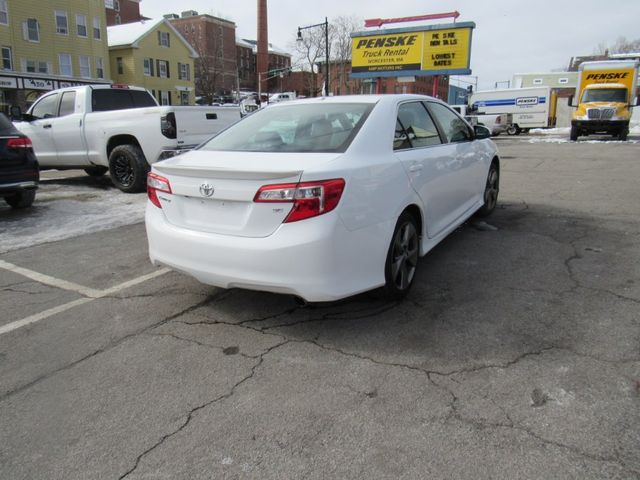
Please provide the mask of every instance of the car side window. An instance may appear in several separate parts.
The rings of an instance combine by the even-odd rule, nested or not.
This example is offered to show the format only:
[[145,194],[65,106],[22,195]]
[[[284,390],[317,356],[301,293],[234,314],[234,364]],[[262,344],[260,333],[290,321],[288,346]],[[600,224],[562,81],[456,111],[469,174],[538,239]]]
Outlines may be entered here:
[[394,137],[394,150],[410,148],[417,148],[441,144],[441,140],[436,126],[431,117],[421,102],[410,102],[399,105],[398,115]]
[[55,117],[57,111],[59,94],[56,93],[43,98],[36,102],[33,107],[31,111],[31,115],[37,119],[42,119],[51,118]]
[[448,142],[453,143],[471,141],[473,137],[471,130],[467,123],[460,117],[447,107],[441,104],[433,102],[429,102],[428,107],[440,125]]
[[75,113],[75,107],[76,91],[70,91],[68,92],[64,92],[61,99],[59,111],[59,116],[61,117]]

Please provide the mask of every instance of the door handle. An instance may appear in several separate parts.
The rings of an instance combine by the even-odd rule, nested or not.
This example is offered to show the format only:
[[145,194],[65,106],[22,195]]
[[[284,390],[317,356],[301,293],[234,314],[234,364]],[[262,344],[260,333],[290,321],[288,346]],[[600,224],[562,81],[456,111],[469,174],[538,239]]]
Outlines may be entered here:
[[412,172],[418,172],[422,170],[423,168],[424,167],[420,164],[413,164],[409,167],[409,171]]
[[44,129],[48,129],[52,128],[52,124],[44,124],[43,127]]

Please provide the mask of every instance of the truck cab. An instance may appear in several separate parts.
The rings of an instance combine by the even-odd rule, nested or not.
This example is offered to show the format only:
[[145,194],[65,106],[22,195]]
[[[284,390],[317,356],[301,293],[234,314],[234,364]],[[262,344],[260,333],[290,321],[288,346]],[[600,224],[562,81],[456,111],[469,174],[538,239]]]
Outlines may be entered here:
[[632,113],[631,108],[637,105],[636,90],[638,71],[638,61],[602,61],[600,62],[586,62],[580,65],[579,81],[576,89],[577,105],[573,105],[573,97],[568,104],[577,107],[572,116],[570,139],[574,142],[580,136],[592,134],[607,134],[615,136],[621,141],[625,141],[629,132],[629,126]]

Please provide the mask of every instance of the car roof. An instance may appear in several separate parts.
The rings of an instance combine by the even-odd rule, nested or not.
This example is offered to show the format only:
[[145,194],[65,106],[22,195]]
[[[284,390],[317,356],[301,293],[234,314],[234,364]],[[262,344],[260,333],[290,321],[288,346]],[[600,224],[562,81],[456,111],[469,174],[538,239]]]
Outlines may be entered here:
[[317,97],[313,97],[293,100],[276,105],[279,106],[315,103],[377,103],[381,102],[385,103],[389,102],[394,103],[407,100],[425,100],[441,102],[439,99],[425,95],[413,94],[370,94],[368,95],[348,95]]

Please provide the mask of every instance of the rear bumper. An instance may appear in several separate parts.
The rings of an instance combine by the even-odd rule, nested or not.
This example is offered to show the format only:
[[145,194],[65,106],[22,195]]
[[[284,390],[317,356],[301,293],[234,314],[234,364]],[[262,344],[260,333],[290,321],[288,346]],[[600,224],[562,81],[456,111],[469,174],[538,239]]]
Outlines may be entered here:
[[394,227],[386,224],[354,231],[347,230],[338,216],[329,214],[306,220],[282,225],[270,237],[252,238],[206,233],[177,227],[167,222],[162,211],[148,202],[146,213],[146,227],[151,261],[191,275],[203,283],[223,288],[239,288],[295,295],[311,302],[333,301],[384,285],[384,264],[389,234],[385,231]]
[[16,193],[25,190],[32,190],[38,188],[39,177],[39,173],[38,169],[30,166],[26,168],[23,165],[14,167],[0,168],[0,194],[4,195]]
[[165,148],[160,151],[158,156],[157,161],[161,161],[187,152],[193,149],[199,145],[194,144],[192,145],[186,145],[180,146],[173,148]]

